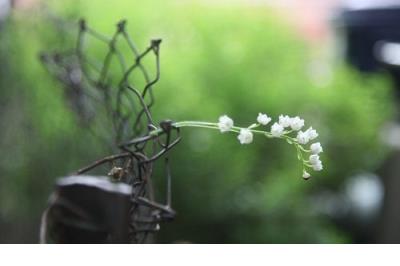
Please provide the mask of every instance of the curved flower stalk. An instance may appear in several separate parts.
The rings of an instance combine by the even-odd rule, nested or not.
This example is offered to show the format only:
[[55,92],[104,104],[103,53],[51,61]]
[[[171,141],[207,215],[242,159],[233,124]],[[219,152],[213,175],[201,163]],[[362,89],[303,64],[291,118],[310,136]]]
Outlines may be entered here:
[[[172,123],[172,126],[176,128],[189,127],[195,127],[213,129],[218,130],[222,133],[231,132],[238,134],[237,138],[241,144],[249,144],[253,142],[253,136],[256,134],[264,136],[268,138],[276,138],[283,139],[289,144],[294,146],[297,152],[298,160],[303,164],[303,178],[307,180],[312,176],[308,171],[311,169],[315,171],[321,171],[323,168],[319,155],[324,150],[319,142],[313,142],[318,136],[317,131],[311,127],[304,131],[300,130],[304,127],[304,120],[297,116],[295,117],[290,117],[287,115],[280,115],[277,122],[273,123],[269,129],[267,126],[273,119],[266,114],[259,113],[256,122],[247,127],[239,127],[234,125],[234,121],[226,115],[220,115],[218,123],[195,121],[184,121]],[[160,133],[163,129],[156,129],[150,132],[151,135]]]

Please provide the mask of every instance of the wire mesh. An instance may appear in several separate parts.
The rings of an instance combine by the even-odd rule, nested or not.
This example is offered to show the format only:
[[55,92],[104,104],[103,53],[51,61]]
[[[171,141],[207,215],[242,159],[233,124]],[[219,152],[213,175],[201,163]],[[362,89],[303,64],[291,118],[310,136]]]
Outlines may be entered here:
[[[172,127],[172,121],[164,120],[157,126],[163,130],[156,134],[150,134],[151,130],[157,128],[152,117],[151,109],[155,102],[153,90],[160,77],[160,39],[151,40],[149,45],[142,51],[138,49],[135,43],[128,33],[125,20],[120,21],[111,37],[106,36],[89,27],[86,21],[81,19],[78,24],[78,34],[76,47],[66,52],[42,53],[40,57],[48,72],[62,83],[66,99],[70,107],[77,115],[81,124],[87,127],[94,134],[112,148],[114,154],[104,157],[78,170],[76,174],[85,174],[106,164],[109,170],[108,174],[114,181],[127,183],[132,187],[129,228],[129,238],[132,243],[141,243],[148,242],[151,234],[159,230],[159,223],[173,219],[176,213],[171,207],[171,177],[167,152],[180,141],[179,129]],[[165,203],[159,203],[154,200],[154,194],[151,181],[154,163],[164,158],[166,181],[166,198]],[[103,55],[90,56],[91,47],[90,40],[99,43],[106,47]],[[144,63],[145,58],[152,58],[154,67],[153,74]],[[128,57],[122,50],[123,46],[130,52]],[[137,77],[142,78],[139,82]]]

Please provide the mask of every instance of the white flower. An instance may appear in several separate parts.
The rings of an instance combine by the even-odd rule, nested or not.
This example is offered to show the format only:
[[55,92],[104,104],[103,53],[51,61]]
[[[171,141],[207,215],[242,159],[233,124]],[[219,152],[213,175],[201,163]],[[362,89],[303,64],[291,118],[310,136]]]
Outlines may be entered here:
[[311,127],[307,129],[306,132],[308,135],[310,140],[312,140],[318,137],[318,133]]
[[259,113],[257,118],[257,122],[262,125],[267,125],[271,120],[270,116],[269,118],[268,115],[260,113]]
[[300,130],[304,125],[304,120],[300,118],[297,116],[293,118],[291,118],[290,125],[291,128],[296,131]]
[[286,116],[280,115],[279,118],[279,124],[283,127],[285,128],[290,126],[291,122],[291,118],[289,116],[285,115]]
[[279,137],[283,135],[284,128],[281,124],[277,123],[274,123],[271,128],[271,134],[275,137]]
[[309,161],[312,165],[317,164],[320,160],[319,156],[315,154],[312,154],[311,156],[310,154]]
[[316,162],[318,163],[312,165],[312,166],[315,171],[319,171],[323,170],[323,166],[321,161]]
[[307,180],[308,179],[309,179],[311,175],[307,172],[305,170],[303,173],[303,178]]
[[309,160],[310,164],[311,164],[313,169],[316,171],[320,171],[324,168],[323,167],[322,163],[318,155],[314,154],[312,155],[310,155]]
[[318,154],[324,151],[323,150],[323,149],[320,143],[318,141],[317,143],[313,143],[310,147],[312,155],[313,154]]
[[240,134],[238,136],[238,140],[239,140],[241,144],[250,144],[253,140],[253,133],[248,129],[246,128],[244,128],[240,130]]
[[219,121],[218,126],[219,128],[222,133],[227,132],[232,128],[234,124],[233,120],[226,115],[222,115],[224,116],[219,117]]
[[298,143],[301,144],[307,144],[309,142],[310,138],[309,139],[309,134],[306,133],[308,132],[299,131],[296,138],[297,138]]

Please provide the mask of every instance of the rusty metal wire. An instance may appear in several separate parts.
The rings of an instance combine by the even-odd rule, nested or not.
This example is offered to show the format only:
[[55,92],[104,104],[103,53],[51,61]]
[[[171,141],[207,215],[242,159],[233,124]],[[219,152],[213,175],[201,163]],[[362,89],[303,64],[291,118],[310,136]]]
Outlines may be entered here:
[[[171,177],[167,152],[180,141],[179,129],[172,127],[172,121],[166,120],[156,125],[152,117],[151,109],[155,102],[153,90],[160,77],[160,39],[151,40],[150,44],[144,50],[140,51],[126,30],[126,21],[122,20],[117,24],[115,32],[110,38],[90,28],[85,20],[80,20],[78,24],[78,36],[75,48],[67,52],[41,53],[41,59],[48,72],[62,83],[67,101],[78,117],[81,124],[86,126],[112,148],[115,154],[104,157],[78,170],[75,174],[85,174],[104,165],[108,165],[109,171],[108,175],[117,182],[123,182],[132,186],[130,217],[130,239],[132,243],[147,243],[151,234],[159,230],[159,223],[173,219],[176,213],[171,207]],[[165,203],[161,204],[155,201],[151,179],[155,162],[160,160],[165,157],[166,193]],[[104,55],[92,58],[88,52],[92,47],[89,40],[102,44],[107,49]],[[153,56],[155,73],[151,74],[143,60]],[[143,85],[135,82],[131,78],[134,74],[142,77]],[[131,56],[126,56],[121,49],[121,43],[129,49]],[[152,129],[161,128],[161,132],[156,134],[149,134]],[[120,69],[117,75],[115,65]]]

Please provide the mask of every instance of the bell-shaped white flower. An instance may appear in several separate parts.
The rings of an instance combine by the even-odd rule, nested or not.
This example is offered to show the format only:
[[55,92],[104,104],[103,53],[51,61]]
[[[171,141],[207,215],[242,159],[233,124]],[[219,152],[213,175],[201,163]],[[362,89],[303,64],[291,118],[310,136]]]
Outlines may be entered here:
[[233,120],[226,115],[224,115],[219,117],[218,127],[222,133],[230,131],[234,124]]
[[284,132],[284,128],[281,124],[277,123],[274,123],[271,128],[271,132],[272,136],[277,137],[278,137],[282,136]]
[[324,151],[323,150],[323,149],[320,143],[318,141],[317,143],[313,143],[310,147],[310,149],[312,154],[318,154]]
[[246,128],[244,128],[240,130],[240,134],[238,136],[238,140],[239,140],[241,144],[250,144],[253,140],[253,133],[248,129]]
[[308,143],[310,139],[308,134],[306,133],[308,132],[299,131],[296,138],[299,144],[303,144],[303,145]]
[[322,163],[318,155],[316,154],[312,154],[311,156],[310,154],[309,161],[312,167],[315,171],[320,171],[324,168],[323,167]]
[[318,137],[319,134],[316,132],[316,130],[311,127],[307,129],[306,132],[308,135],[310,140],[312,140]]
[[291,118],[287,115],[283,116],[285,115],[280,115],[279,118],[279,124],[283,127],[285,128],[290,126],[291,122]]
[[318,162],[312,165],[313,170],[318,171],[319,171],[323,170],[323,166],[321,161],[319,160]]
[[268,115],[261,113],[259,113],[257,118],[257,122],[262,125],[267,125],[271,120],[270,116],[269,118]]
[[291,118],[290,125],[291,128],[296,131],[300,130],[304,125],[304,120],[297,116],[293,118]]
[[311,164],[315,164],[319,161],[320,161],[319,155],[314,154],[310,155],[309,160],[309,161]]

